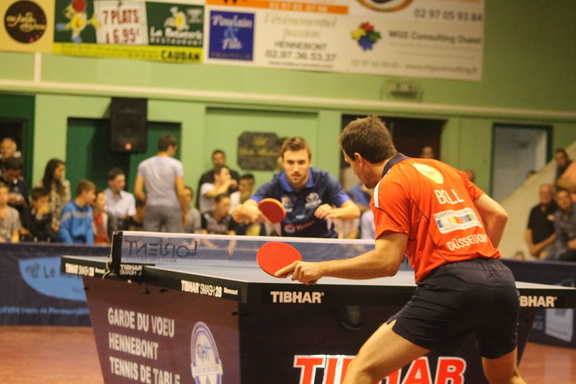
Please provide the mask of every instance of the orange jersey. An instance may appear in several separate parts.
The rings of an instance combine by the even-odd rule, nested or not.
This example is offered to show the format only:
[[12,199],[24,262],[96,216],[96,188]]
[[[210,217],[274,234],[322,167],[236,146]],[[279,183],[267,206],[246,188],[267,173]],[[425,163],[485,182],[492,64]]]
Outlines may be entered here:
[[499,258],[500,254],[488,237],[480,216],[473,202],[485,193],[468,180],[467,174],[436,160],[408,158],[400,154],[390,160],[391,169],[387,163],[386,173],[375,188],[371,206],[374,213],[376,239],[387,231],[407,234],[408,242],[406,251],[410,263],[415,272],[415,278],[417,282],[421,280],[434,269],[444,264],[482,257]]

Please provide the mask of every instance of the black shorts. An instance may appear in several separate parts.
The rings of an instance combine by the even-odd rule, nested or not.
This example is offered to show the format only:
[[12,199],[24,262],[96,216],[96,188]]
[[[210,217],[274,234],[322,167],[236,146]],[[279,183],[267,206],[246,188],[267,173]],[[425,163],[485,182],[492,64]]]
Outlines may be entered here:
[[399,335],[419,346],[441,354],[450,354],[458,347],[466,336],[471,333],[475,335],[478,343],[478,349],[481,356],[492,359],[500,357],[510,352],[516,347],[519,307],[518,292],[515,286],[515,280],[510,270],[497,259],[480,258],[472,260],[448,264],[435,269],[418,284],[415,294],[403,309],[390,318],[387,323],[397,320],[392,329]]

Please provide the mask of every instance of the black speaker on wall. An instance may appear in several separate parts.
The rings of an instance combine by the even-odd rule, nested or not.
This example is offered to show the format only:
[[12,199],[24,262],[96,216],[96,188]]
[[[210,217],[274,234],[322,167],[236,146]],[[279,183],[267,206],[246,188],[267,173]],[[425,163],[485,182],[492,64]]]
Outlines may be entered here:
[[112,98],[111,105],[111,152],[134,153],[142,153],[147,151],[147,99],[139,98]]

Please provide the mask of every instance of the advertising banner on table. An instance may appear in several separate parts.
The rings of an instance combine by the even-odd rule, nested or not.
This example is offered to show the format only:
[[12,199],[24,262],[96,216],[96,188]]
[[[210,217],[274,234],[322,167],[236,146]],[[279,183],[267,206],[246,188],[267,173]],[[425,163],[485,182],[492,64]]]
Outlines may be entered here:
[[71,254],[97,256],[106,256],[111,252],[109,248],[98,246],[37,243],[6,243],[0,244],[0,300],[0,325],[42,325],[85,326],[90,325],[87,303],[83,285],[80,277],[65,274],[60,271],[61,256]]

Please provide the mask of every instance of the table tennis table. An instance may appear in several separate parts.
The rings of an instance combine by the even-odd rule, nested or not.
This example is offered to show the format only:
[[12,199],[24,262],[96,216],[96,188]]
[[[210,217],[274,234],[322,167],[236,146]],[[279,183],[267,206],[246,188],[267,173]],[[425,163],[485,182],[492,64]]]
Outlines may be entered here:
[[[258,268],[253,255],[231,259],[209,258],[192,258],[150,263],[148,259],[136,263],[129,258],[62,256],[62,271],[83,276],[91,320],[94,330],[105,383],[211,383],[242,384],[266,383],[339,384],[347,365],[364,342],[388,317],[395,313],[410,299],[416,287],[412,270],[402,270],[394,277],[358,281],[323,277],[317,285],[306,286],[288,279],[279,279],[268,275]],[[428,374],[430,383],[486,383],[482,373],[480,359],[475,351],[474,340],[469,339],[449,356],[429,355],[419,359],[382,382],[387,384],[425,382]],[[566,287],[517,282],[521,306],[519,334],[521,350],[525,342],[537,308],[576,308],[576,289]],[[351,308],[355,308],[362,317],[361,326],[353,331],[342,322],[343,316]]]

